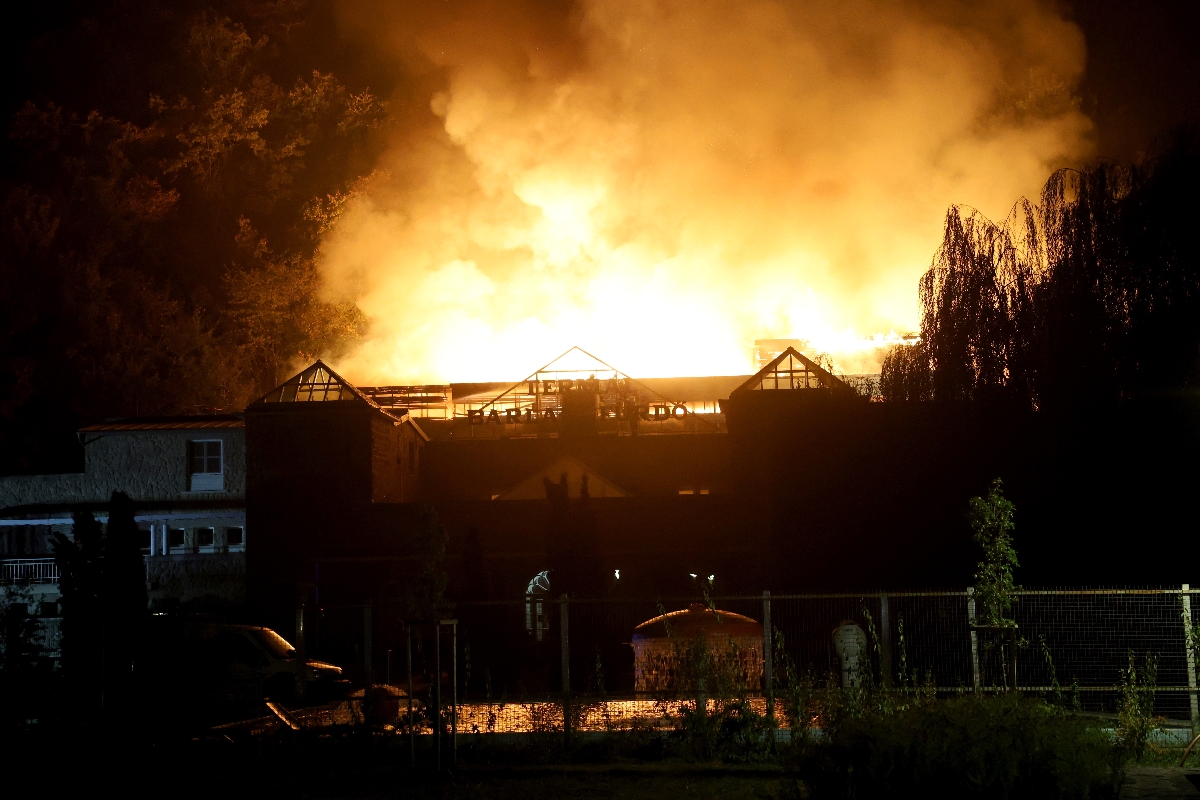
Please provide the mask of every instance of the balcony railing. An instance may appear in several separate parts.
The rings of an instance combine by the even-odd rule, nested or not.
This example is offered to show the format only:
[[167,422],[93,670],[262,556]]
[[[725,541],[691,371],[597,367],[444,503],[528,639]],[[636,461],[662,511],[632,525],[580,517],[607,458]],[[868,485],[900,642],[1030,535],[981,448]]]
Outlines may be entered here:
[[59,570],[53,558],[31,558],[27,559],[6,559],[0,560],[0,584],[55,583],[59,581]]

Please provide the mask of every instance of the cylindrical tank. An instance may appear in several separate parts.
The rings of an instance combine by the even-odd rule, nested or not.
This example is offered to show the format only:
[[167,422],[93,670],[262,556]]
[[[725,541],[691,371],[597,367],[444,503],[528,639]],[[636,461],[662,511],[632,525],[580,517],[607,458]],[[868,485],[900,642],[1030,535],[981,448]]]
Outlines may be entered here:
[[642,623],[635,628],[632,639],[635,661],[635,690],[639,692],[665,692],[679,689],[676,679],[680,666],[678,660],[681,652],[700,636],[710,651],[725,664],[732,658],[737,663],[731,664],[749,691],[758,691],[761,686],[763,667],[762,655],[763,627],[761,623],[746,616],[726,611],[711,609],[697,602],[684,610],[669,612]]

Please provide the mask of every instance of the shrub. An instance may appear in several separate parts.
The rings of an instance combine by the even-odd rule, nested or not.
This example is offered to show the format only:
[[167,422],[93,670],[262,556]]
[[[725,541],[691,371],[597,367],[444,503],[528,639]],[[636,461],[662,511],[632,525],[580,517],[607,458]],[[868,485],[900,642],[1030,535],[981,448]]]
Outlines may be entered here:
[[1160,729],[1164,719],[1154,715],[1154,708],[1157,678],[1157,655],[1146,652],[1144,669],[1139,671],[1136,665],[1134,652],[1130,651],[1128,655],[1128,668],[1121,672],[1121,694],[1118,706],[1117,724],[1115,730],[1117,745],[1126,757],[1141,762],[1151,744],[1151,736]]
[[919,705],[894,714],[846,718],[822,745],[801,749],[799,768],[801,777],[813,788],[816,797],[872,797],[917,796],[928,798],[1085,798],[1113,796],[1120,770],[1119,756],[1103,731],[1072,715],[1038,701],[1026,700],[1010,694],[982,698],[970,697]]

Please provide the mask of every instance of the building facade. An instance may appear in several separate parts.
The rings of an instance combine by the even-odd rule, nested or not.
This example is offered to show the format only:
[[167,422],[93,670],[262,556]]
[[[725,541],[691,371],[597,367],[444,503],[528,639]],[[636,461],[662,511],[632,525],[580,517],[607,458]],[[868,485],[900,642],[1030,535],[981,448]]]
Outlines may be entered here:
[[20,586],[40,615],[51,621],[57,616],[58,575],[53,556],[54,536],[72,537],[73,515],[87,512],[106,524],[108,504],[113,492],[125,492],[135,503],[137,524],[143,532],[150,605],[155,609],[182,607],[213,609],[240,607],[245,601],[245,555],[248,542],[245,507],[246,463],[244,419],[239,415],[126,420],[90,426],[78,432],[85,456],[83,473],[0,477],[0,580],[8,593]]

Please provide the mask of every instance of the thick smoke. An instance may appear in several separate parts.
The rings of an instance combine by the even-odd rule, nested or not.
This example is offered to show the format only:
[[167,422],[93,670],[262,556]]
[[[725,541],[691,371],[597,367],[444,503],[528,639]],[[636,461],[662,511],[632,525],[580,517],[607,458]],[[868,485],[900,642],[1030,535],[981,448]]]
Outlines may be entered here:
[[722,0],[581,1],[572,5],[516,0],[444,3],[356,0],[341,7],[342,34],[389,57],[406,78],[392,105],[394,143],[365,192],[350,204],[323,246],[323,272],[331,295],[354,297],[371,321],[370,333],[343,369],[362,382],[516,378],[575,343],[636,375],[735,374],[749,371],[754,338],[803,337],[851,371],[871,367],[853,341],[866,334],[917,329],[917,282],[937,246],[947,205],[964,202],[1000,219],[1018,196],[1036,191],[1051,170],[1090,156],[1091,125],[1072,97],[1086,59],[1082,34],[1050,5],[1032,0],[953,2]]

